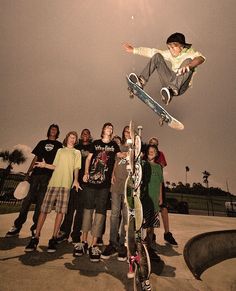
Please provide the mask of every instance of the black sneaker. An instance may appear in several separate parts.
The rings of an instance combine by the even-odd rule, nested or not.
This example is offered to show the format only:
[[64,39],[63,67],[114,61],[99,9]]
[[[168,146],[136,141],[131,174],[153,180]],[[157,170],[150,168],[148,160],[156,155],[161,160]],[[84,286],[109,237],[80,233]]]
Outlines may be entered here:
[[138,77],[135,73],[131,73],[129,76],[129,79],[134,83],[140,87],[142,89],[143,89],[145,81],[140,77]]
[[89,249],[89,253],[90,261],[93,262],[98,262],[100,261],[101,253],[100,248],[99,250],[98,246],[91,246]]
[[168,233],[164,233],[164,240],[170,244],[174,246],[178,246],[178,244],[174,238],[171,232],[166,232]]
[[59,243],[59,244],[65,241],[68,241],[68,237],[65,232],[61,231],[60,231],[57,237],[57,243]]
[[86,242],[79,243],[81,242],[77,243],[76,243],[74,247],[73,254],[74,257],[79,257],[85,254],[87,254],[88,248],[88,243]]
[[171,89],[166,87],[163,87],[160,92],[160,93],[162,97],[162,101],[166,104],[164,105],[168,105],[171,101],[173,97],[173,94]]
[[103,252],[102,251],[101,258],[104,259],[108,259],[113,256],[117,255],[117,253],[118,253],[116,248],[111,244],[109,244],[109,246],[108,244]]
[[32,237],[29,243],[25,248],[25,252],[31,252],[35,251],[39,242],[39,239],[35,237]]
[[80,238],[72,238],[72,244],[74,245],[81,242]]
[[127,259],[127,247],[126,249],[125,245],[121,245],[120,247],[119,245],[118,251],[118,255],[117,260],[120,261],[126,261]]
[[151,248],[148,248],[148,252],[150,259],[151,260],[157,262],[158,262],[162,259],[159,258],[161,257],[157,255],[155,251]]
[[48,247],[47,251],[48,253],[52,253],[56,252],[57,248],[56,246],[57,244],[57,239],[53,237],[53,238],[50,239],[48,243]]
[[19,235],[21,229],[19,228],[14,227],[16,226],[12,226],[10,230],[6,233],[5,237],[15,237]]
[[101,238],[97,238],[97,246],[103,246],[104,244],[103,239]]
[[151,291],[151,286],[149,280],[144,280],[146,281],[141,282],[141,286],[143,291]]

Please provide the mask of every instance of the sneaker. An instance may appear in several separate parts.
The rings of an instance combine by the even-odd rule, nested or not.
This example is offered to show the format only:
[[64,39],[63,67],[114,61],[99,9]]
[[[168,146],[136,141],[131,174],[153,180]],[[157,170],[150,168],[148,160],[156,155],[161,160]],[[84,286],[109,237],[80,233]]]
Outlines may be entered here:
[[130,80],[137,85],[142,89],[143,89],[145,82],[141,76],[139,78],[135,73],[131,73],[129,76]]
[[99,262],[100,260],[101,253],[100,249],[96,246],[91,246],[89,249],[89,253],[90,261],[93,262]]
[[35,237],[32,237],[29,243],[25,248],[25,252],[31,252],[35,251],[39,242],[39,239]]
[[87,254],[88,248],[88,243],[86,242],[79,243],[81,242],[77,243],[76,243],[74,247],[73,254],[74,257],[79,257],[85,254]]
[[150,259],[151,260],[157,262],[158,262],[162,259],[159,258],[161,257],[157,255],[155,251],[156,250],[151,249],[153,248],[148,248],[148,252]]
[[172,90],[170,88],[164,87],[163,87],[160,92],[160,93],[162,97],[162,101],[166,104],[164,105],[168,105],[172,99],[173,97]]
[[12,226],[10,230],[6,233],[5,237],[15,237],[19,235],[21,229],[19,228],[14,227],[16,226]]
[[59,243],[59,244],[63,242],[68,240],[68,237],[65,232],[61,231],[60,231],[57,237],[57,243]]
[[113,256],[117,255],[117,253],[118,253],[116,248],[111,244],[109,244],[109,246],[108,244],[103,252],[102,251],[101,258],[104,259],[108,259]]
[[149,280],[146,280],[142,282],[141,283],[142,290],[147,291],[151,291],[151,286]]
[[123,245],[121,245],[118,249],[118,255],[117,260],[120,261],[126,261],[127,259],[127,248]]
[[57,238],[54,238],[54,237],[50,239],[48,243],[48,247],[47,251],[48,253],[52,253],[56,252],[57,248],[56,246],[57,244]]
[[97,246],[103,246],[104,244],[103,239],[101,238],[97,238]]
[[72,244],[74,245],[81,242],[80,238],[72,238]]
[[178,246],[178,244],[174,238],[171,232],[166,232],[168,233],[164,233],[164,240],[170,244],[174,246]]

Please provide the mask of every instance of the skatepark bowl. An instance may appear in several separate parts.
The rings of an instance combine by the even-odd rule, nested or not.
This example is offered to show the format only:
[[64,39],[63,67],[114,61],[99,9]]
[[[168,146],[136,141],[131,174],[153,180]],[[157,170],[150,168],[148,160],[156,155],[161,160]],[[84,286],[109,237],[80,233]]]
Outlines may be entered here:
[[186,244],[184,248],[184,258],[187,265],[192,273],[196,279],[200,279],[202,273],[207,269],[225,260],[230,259],[236,257],[236,230],[226,230],[222,231],[216,231],[203,233],[195,236],[189,240]]

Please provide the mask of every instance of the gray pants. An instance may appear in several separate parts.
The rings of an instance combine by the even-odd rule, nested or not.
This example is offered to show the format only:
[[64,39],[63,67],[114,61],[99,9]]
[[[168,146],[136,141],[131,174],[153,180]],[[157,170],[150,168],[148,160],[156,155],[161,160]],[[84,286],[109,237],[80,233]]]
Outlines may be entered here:
[[[112,192],[111,208],[110,227],[110,242],[115,246],[123,245],[125,242],[125,238],[126,234],[125,230],[125,226],[127,223],[127,208],[124,202],[124,194],[119,194]],[[119,227],[120,229],[119,241],[117,241],[118,236],[119,232]]]
[[[108,197],[109,193],[109,188],[98,189],[86,187],[84,195],[85,195],[85,206],[83,216],[82,230],[83,232],[87,232],[91,230],[91,233],[93,237],[100,237],[102,236],[105,219],[107,202]],[[95,213],[94,217],[93,218],[94,211]]]
[[[175,72],[170,69],[167,64],[163,57],[160,53],[157,53],[151,58],[140,75],[147,83],[152,74],[155,70],[157,71],[161,81],[162,87],[169,87],[174,90],[177,90],[179,95],[183,94],[188,88],[189,87],[189,83],[192,77],[193,71],[194,70],[190,70],[190,71],[183,74],[184,75],[177,76]],[[182,63],[181,67],[185,65],[188,65],[191,61],[191,59],[187,59]]]

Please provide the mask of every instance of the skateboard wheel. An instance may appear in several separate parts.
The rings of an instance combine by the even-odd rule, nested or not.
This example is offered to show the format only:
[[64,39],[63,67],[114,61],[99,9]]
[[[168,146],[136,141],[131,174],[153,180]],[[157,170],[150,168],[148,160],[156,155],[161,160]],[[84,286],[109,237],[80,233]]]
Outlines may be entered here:
[[163,126],[164,121],[161,117],[159,120],[159,125],[162,126]]

